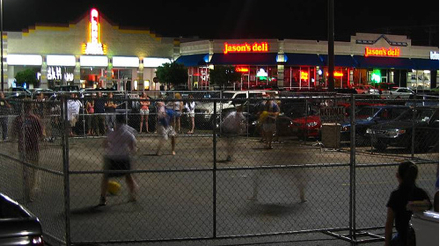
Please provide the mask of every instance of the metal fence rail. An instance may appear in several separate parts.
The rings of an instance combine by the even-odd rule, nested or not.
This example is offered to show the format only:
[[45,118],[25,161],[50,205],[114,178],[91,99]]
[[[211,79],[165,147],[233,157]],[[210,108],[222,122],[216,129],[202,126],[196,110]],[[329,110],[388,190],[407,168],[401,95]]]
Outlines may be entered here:
[[[143,99],[115,98],[111,101],[122,106],[113,113],[87,114],[81,108],[77,113],[77,123],[70,125],[70,98],[42,102],[22,100],[11,100],[12,107],[8,116],[10,140],[1,142],[0,155],[2,186],[0,190],[25,205],[41,219],[44,231],[52,241],[62,244],[98,243],[105,244],[182,241],[204,239],[240,238],[322,232],[353,243],[383,240],[379,236],[367,232],[372,229],[383,228],[386,214],[386,203],[391,191],[397,187],[395,176],[397,165],[404,160],[410,159],[418,163],[419,171],[418,185],[433,196],[438,164],[438,108],[437,113],[437,125],[418,127],[415,120],[418,111],[414,111],[412,130],[430,131],[430,136],[437,136],[437,140],[422,150],[417,148],[417,137],[421,136],[419,132],[413,131],[410,146],[378,148],[367,134],[361,142],[356,134],[366,131],[357,120],[357,113],[362,107],[381,106],[392,103],[404,106],[405,101],[367,99],[344,95],[293,95],[275,99],[281,112],[277,120],[271,150],[261,141],[260,116],[262,98],[243,100],[200,98],[192,99],[150,98],[149,133],[136,133],[137,151],[132,157],[132,168],[122,173],[131,173],[139,186],[136,202],[129,202],[129,188],[122,178],[112,178],[122,186],[117,195],[107,196],[107,206],[98,207],[102,175],[117,171],[103,170],[104,146],[105,135],[89,131],[88,118],[121,114],[128,125],[139,131],[141,115],[138,107]],[[46,131],[40,142],[39,160],[37,164],[26,161],[17,150],[17,137],[11,133],[17,118],[21,116],[29,107],[41,117],[41,123]],[[196,100],[194,133],[186,134],[191,128],[190,114],[184,111],[181,117],[181,131],[176,134],[175,156],[173,155],[171,138],[165,141],[160,133],[153,133],[160,122],[156,105],[159,100],[171,105],[178,101],[185,103]],[[243,115],[241,131],[231,135],[224,126],[229,114],[236,111],[238,105],[242,105]],[[26,199],[26,179],[24,175],[28,169],[35,171],[37,178],[35,197],[30,201]],[[84,107],[92,98],[78,99]],[[348,129],[349,141],[344,141],[343,136]],[[112,126],[107,126],[105,131],[111,131]],[[156,154],[161,143],[160,156]],[[172,119],[168,124],[177,124]]]

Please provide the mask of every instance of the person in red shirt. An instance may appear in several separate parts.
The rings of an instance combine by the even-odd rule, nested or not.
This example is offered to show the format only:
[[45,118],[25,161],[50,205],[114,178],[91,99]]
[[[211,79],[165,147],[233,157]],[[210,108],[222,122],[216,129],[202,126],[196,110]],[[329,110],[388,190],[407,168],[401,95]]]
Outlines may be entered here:
[[24,164],[24,177],[26,186],[25,189],[25,199],[29,202],[33,202],[34,194],[36,189],[37,171],[36,167],[39,167],[39,156],[40,148],[39,143],[43,136],[43,128],[39,117],[32,113],[32,105],[26,101],[22,113],[13,120],[13,136],[18,138],[18,152],[20,155],[20,159]]

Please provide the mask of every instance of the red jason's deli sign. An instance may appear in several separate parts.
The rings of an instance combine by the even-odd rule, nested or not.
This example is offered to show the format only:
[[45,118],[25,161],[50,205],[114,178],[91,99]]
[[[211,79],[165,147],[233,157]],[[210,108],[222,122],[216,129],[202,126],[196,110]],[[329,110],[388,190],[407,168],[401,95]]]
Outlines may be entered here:
[[226,42],[224,44],[224,48],[223,52],[224,54],[233,53],[245,53],[264,52],[268,52],[268,43],[266,42],[262,42],[258,43],[256,42],[252,44],[246,43],[248,42],[236,44],[230,44]]
[[371,56],[386,57],[400,57],[400,48],[385,48],[383,47],[381,48],[365,47],[365,57]]

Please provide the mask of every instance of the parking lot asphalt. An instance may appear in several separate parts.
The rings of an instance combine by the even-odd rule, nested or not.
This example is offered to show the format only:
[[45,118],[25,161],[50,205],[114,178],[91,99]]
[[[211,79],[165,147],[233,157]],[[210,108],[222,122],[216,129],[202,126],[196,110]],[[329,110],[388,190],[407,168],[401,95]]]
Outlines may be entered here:
[[[286,138],[274,144],[274,150],[265,150],[257,138],[239,138],[235,143],[235,153],[231,162],[226,161],[226,140],[218,137],[215,142],[210,134],[182,135],[178,137],[176,156],[171,156],[169,143],[165,145],[161,156],[154,156],[159,138],[153,134],[138,135],[138,151],[133,158],[135,174],[139,187],[138,201],[134,203],[127,202],[127,188],[122,178],[117,180],[123,186],[119,195],[109,197],[107,207],[97,207],[102,167],[102,138],[69,138],[69,200],[70,212],[66,217],[63,190],[63,153],[59,142],[43,144],[40,158],[40,166],[48,170],[40,172],[40,184],[37,198],[33,203],[25,204],[41,218],[44,230],[56,238],[63,238],[66,228],[64,221],[68,220],[72,242],[103,242],[181,239],[177,242],[166,241],[166,245],[351,245],[343,240],[320,233],[324,230],[337,230],[349,227],[350,148],[324,149],[311,142],[301,142],[294,138]],[[383,153],[371,152],[368,147],[357,149],[356,164],[360,166],[356,171],[356,208],[357,228],[383,227],[386,212],[385,205],[389,194],[397,185],[394,175],[395,167],[384,164],[395,164],[404,159],[410,157],[410,153],[395,155],[389,152]],[[3,189],[21,198],[20,166],[2,158],[2,163],[7,163],[8,169],[1,174],[1,179],[9,182]],[[436,164],[428,164],[420,168],[419,184],[432,193],[434,188]],[[15,142],[2,143],[1,154],[15,155]],[[423,159],[438,160],[438,153],[427,153],[416,157]],[[299,191],[301,186],[305,187],[307,203],[300,202]],[[258,200],[249,200],[256,187],[257,182]],[[216,240],[183,240],[190,238],[211,238],[215,236]],[[275,234],[279,236],[250,237],[250,236]],[[289,232],[297,232],[293,235],[282,235]],[[213,172],[214,158],[217,171]]]

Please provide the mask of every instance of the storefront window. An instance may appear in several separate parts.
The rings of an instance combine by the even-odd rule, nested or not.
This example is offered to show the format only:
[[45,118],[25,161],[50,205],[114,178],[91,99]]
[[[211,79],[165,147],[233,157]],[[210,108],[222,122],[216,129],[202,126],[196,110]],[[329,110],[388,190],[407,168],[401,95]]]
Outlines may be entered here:
[[73,85],[74,81],[74,67],[49,66],[47,68],[47,72],[46,76],[48,84],[48,88],[53,88],[57,86],[68,85]]
[[80,71],[80,79],[82,84],[84,84],[84,88],[105,88],[107,87],[106,82],[106,69],[104,68],[86,67],[82,67]]
[[[18,65],[14,65],[16,66],[10,66],[8,70],[8,77],[9,79],[8,84],[13,88],[18,87],[16,86],[27,88],[25,89],[30,89],[35,88],[40,86],[41,80],[40,76],[41,74],[41,67],[39,66],[27,66],[29,65],[24,66]],[[25,70],[30,70],[34,72],[35,73],[35,77],[38,81],[36,85],[28,84],[30,83],[21,84],[17,84],[16,77],[17,73],[27,71]]]
[[429,70],[413,70],[409,72],[408,71],[407,83],[408,87],[415,89],[422,90],[429,90],[431,87],[431,71]]

